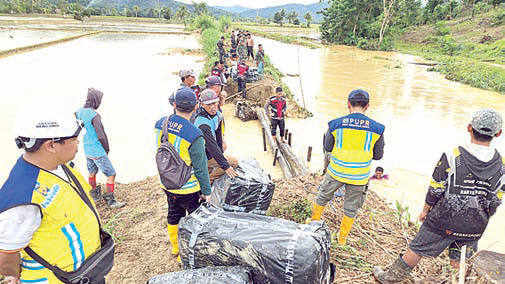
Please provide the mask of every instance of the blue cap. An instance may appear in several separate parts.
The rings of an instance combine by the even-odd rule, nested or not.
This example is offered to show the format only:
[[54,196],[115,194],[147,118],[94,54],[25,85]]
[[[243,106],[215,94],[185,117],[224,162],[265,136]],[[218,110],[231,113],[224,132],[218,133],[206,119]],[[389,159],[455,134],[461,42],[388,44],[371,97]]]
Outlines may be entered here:
[[353,90],[348,96],[348,100],[351,101],[364,101],[368,102],[370,98],[369,95],[369,93],[363,90],[359,89],[355,90]]
[[180,107],[192,107],[196,105],[197,101],[195,92],[190,88],[185,86],[177,90],[175,97],[175,104]]

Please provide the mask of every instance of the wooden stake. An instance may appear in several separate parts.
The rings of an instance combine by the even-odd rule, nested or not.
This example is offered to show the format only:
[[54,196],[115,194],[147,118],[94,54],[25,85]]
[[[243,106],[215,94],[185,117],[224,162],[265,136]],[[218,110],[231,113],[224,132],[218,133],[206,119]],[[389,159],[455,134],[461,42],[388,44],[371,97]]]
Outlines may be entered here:
[[288,140],[288,144],[291,148],[292,144],[292,133],[289,133]]
[[288,137],[288,133],[289,133],[288,129],[285,129],[284,137],[287,138]]
[[273,166],[277,165],[276,164],[276,162],[278,154],[278,148],[276,148],[275,151],[274,155]]
[[267,151],[266,138],[265,128],[262,128],[263,145],[263,150],[266,151]]
[[466,255],[467,245],[463,245],[461,249],[460,265],[459,270],[459,284],[464,284],[466,276]]
[[308,147],[307,158],[307,162],[310,162],[311,160],[312,151],[312,147],[310,146]]

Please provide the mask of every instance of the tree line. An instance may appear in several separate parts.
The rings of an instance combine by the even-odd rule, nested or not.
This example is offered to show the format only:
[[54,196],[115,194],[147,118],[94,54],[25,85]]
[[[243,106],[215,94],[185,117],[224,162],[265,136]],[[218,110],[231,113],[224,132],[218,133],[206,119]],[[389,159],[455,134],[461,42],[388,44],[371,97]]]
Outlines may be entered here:
[[390,50],[392,46],[394,37],[409,27],[427,24],[433,24],[439,21],[448,20],[458,17],[473,17],[475,13],[486,12],[498,6],[504,0],[428,0],[424,6],[423,1],[419,0],[328,0],[329,7],[322,10],[323,19],[320,27],[322,39],[330,43],[353,45],[375,49]]
[[[274,14],[271,20],[273,22],[280,25],[282,27],[286,20],[289,24],[300,25],[299,14],[295,11],[287,12],[284,8],[279,11],[274,13]],[[303,16],[306,21],[306,27],[310,28],[310,23],[312,22],[313,18],[311,13],[309,12],[308,12]]]

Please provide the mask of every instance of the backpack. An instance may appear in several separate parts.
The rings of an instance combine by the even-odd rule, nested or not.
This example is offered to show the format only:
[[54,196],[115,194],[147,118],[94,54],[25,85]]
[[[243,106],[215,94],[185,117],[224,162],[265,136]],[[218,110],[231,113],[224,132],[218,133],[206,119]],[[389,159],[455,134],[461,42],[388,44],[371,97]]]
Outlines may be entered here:
[[173,145],[168,140],[168,122],[171,116],[163,121],[162,128],[162,135],[166,140],[161,143],[157,150],[156,159],[157,166],[161,182],[166,189],[169,190],[181,189],[191,177],[192,173],[192,167],[187,165]]

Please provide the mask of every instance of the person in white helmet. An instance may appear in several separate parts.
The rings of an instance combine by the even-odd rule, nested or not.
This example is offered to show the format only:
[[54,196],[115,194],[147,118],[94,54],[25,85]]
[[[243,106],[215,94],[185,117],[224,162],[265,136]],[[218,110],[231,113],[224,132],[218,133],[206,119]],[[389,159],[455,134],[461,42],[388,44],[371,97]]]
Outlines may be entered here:
[[[89,194],[90,186],[70,161],[74,159],[78,150],[78,137],[83,123],[78,123],[72,113],[53,108],[39,107],[20,115],[15,141],[18,147],[23,149],[24,153],[20,156],[0,190],[0,275],[5,276],[4,283],[66,283],[69,271],[93,281],[87,283],[105,283],[105,276],[110,270],[113,264],[113,242],[109,235],[100,229],[100,221],[94,203]],[[89,257],[93,254],[103,256],[100,260],[100,268],[88,270],[90,263]]]

